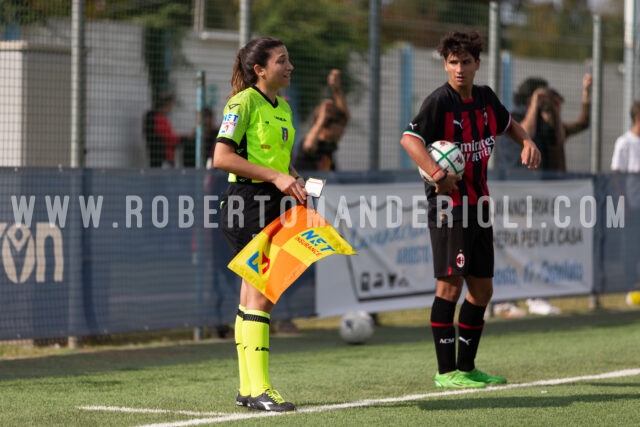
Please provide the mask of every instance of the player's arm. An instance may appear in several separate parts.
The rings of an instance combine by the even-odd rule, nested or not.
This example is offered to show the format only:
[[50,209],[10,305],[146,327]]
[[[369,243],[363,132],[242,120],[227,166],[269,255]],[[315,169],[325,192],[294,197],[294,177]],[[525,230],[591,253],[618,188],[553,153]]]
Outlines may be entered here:
[[236,153],[234,142],[225,140],[219,140],[215,146],[214,157],[214,167],[240,176],[260,181],[273,183],[283,193],[294,197],[299,203],[306,203],[306,192],[303,185],[293,176],[262,166],[250,162]]
[[341,83],[340,70],[336,69],[332,69],[328,76],[328,85],[332,93],[333,97],[336,107],[344,113],[346,117],[347,123],[350,117],[350,116],[346,101],[345,95]]
[[462,178],[455,174],[448,174],[439,167],[429,154],[422,140],[418,137],[408,133],[404,133],[401,139],[400,143],[407,153],[417,165],[433,178],[436,183],[436,192],[440,194],[447,194],[453,191],[457,190],[457,182]]
[[541,154],[535,143],[520,124],[512,119],[510,126],[505,133],[514,141],[523,147],[521,155],[522,164],[530,168],[536,168],[540,165],[541,159]]
[[533,138],[536,136],[537,120],[538,122],[540,104],[543,98],[547,96],[547,92],[546,88],[539,88],[534,91],[531,97],[525,116],[520,123],[525,132]]
[[567,137],[582,131],[588,128],[590,124],[591,96],[592,78],[591,74],[588,73],[583,76],[582,87],[582,101],[580,114],[578,118],[575,122],[564,123],[564,127]]
[[305,136],[302,145],[302,150],[307,153],[316,153],[319,141],[319,135],[325,121],[326,117],[326,111],[328,107],[328,104],[332,102],[331,100],[325,98],[317,108],[317,113],[315,116],[315,120],[312,126]]

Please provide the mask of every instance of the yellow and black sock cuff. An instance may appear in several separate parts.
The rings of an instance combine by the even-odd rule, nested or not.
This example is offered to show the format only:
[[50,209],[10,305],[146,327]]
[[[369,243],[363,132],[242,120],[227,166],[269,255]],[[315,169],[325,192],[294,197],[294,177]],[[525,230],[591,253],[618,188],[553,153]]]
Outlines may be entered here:
[[244,314],[244,321],[251,321],[263,323],[270,324],[270,314],[259,310],[246,310]]

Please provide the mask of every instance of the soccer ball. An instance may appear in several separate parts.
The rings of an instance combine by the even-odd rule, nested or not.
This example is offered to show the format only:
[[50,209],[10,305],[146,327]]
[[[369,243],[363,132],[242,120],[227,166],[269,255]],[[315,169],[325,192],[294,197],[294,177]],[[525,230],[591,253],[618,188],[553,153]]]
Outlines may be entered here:
[[626,303],[631,306],[638,305],[640,305],[640,291],[629,291],[626,297]]
[[360,310],[347,312],[341,319],[339,327],[339,333],[341,338],[346,342],[350,344],[363,344],[373,335],[374,329],[374,322],[371,316],[367,312]]
[[[460,149],[456,143],[447,141],[436,141],[427,147],[427,149],[432,158],[439,166],[443,170],[457,175],[461,175],[464,173],[465,165],[465,159]],[[422,178],[430,185],[435,186],[435,181],[422,169],[418,167],[419,172]]]

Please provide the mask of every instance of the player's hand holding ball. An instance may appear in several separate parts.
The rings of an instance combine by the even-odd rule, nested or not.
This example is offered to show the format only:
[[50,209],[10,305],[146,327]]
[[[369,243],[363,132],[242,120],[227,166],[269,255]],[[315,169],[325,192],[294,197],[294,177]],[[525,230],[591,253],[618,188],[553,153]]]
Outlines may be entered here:
[[456,143],[447,141],[435,141],[427,147],[428,152],[438,166],[437,170],[431,171],[431,175],[424,171],[422,168],[418,167],[419,172],[424,181],[430,185],[435,187],[438,194],[447,194],[453,191],[457,190],[457,181],[461,180],[466,165],[462,152]]

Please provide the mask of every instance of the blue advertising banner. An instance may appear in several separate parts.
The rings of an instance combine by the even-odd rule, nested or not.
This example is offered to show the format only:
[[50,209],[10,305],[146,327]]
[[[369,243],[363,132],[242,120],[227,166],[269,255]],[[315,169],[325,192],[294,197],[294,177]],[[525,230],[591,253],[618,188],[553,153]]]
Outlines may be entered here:
[[[238,305],[240,279],[226,267],[232,257],[219,225],[219,202],[227,186],[226,174],[203,171],[123,170],[108,170],[0,169],[0,207],[0,339],[15,339],[93,335],[142,330],[213,326],[233,323]],[[287,296],[274,312],[274,319],[312,315],[314,310],[312,298]],[[293,286],[290,294],[313,295],[313,290],[304,291],[304,286],[314,286],[308,274],[306,279]]]

